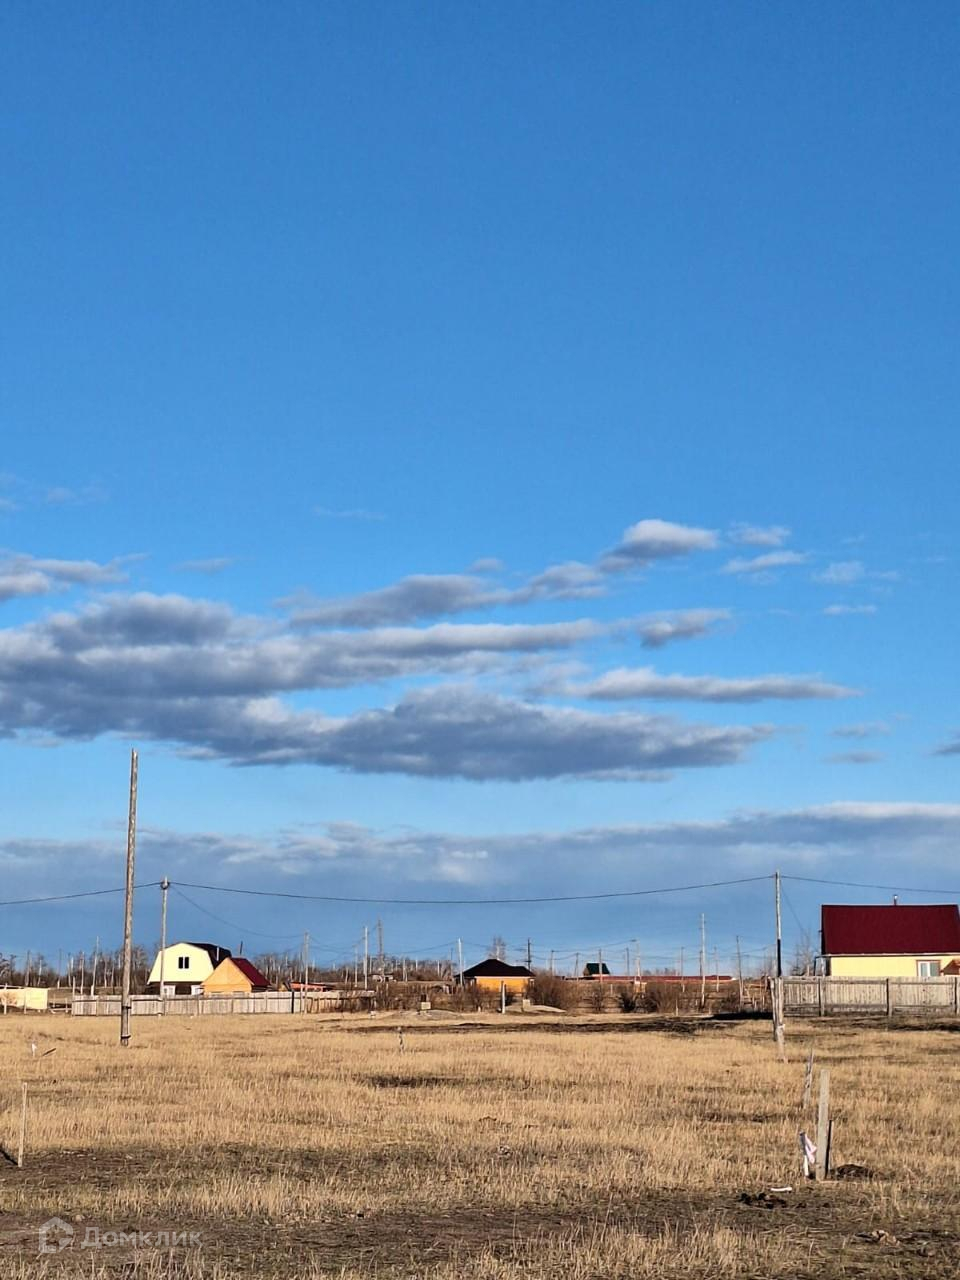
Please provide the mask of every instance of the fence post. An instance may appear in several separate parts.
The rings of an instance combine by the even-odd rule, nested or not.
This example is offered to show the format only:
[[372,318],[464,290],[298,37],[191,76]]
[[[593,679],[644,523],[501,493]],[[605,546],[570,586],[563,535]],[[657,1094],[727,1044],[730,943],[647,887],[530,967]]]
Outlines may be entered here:
[[960,1016],[960,975],[956,975],[954,978],[954,1013]]
[[890,978],[888,977],[885,984],[886,1006],[886,1015],[888,1018],[892,1016],[893,1009],[892,990],[892,983]]
[[824,979],[821,975],[817,980],[818,1014],[822,1018],[824,1015],[825,1010],[824,1003]]
[[822,1068],[820,1073],[815,1176],[816,1180],[821,1181],[827,1179],[829,1172],[831,1127],[829,1117],[830,1072],[828,1068]]

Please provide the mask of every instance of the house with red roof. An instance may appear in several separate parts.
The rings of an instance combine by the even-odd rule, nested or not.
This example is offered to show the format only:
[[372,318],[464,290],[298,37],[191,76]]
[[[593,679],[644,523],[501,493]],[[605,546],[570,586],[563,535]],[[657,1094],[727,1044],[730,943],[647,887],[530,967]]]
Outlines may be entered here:
[[248,994],[269,990],[269,981],[252,962],[241,956],[229,956],[224,958],[209,977],[205,979],[202,985],[204,995],[221,995]]
[[946,972],[956,973],[960,965],[960,910],[956,904],[901,905],[895,902],[891,905],[822,905],[821,910],[821,969],[827,976],[883,978],[937,977]]

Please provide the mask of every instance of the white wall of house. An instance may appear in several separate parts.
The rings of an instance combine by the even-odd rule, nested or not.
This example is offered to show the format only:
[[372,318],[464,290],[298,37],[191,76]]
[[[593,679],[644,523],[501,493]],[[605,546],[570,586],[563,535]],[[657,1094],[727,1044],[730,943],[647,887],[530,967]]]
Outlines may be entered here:
[[[167,947],[163,964],[163,980],[165,989],[175,985],[188,983],[198,986],[214,972],[214,966],[207,951],[190,943],[178,942]],[[159,951],[149,975],[148,983],[160,983],[161,957]]]

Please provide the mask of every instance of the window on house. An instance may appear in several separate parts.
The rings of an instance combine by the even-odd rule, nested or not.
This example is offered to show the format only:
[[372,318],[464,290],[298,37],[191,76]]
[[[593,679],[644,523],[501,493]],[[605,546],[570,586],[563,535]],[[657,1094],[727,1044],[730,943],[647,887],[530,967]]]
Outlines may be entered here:
[[189,967],[189,956],[178,956],[178,969],[183,970],[187,970]]
[[922,978],[940,976],[940,963],[936,960],[918,960],[917,967],[918,976]]

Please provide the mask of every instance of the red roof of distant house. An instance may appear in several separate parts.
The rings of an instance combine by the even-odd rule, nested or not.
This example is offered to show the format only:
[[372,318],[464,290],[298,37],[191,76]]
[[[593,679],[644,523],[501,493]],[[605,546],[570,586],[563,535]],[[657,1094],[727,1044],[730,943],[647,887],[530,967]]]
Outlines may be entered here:
[[955,903],[932,905],[823,905],[821,909],[822,949],[824,955],[960,954],[960,911]]
[[269,987],[269,981],[250,960],[239,956],[230,957],[234,966],[256,987]]

